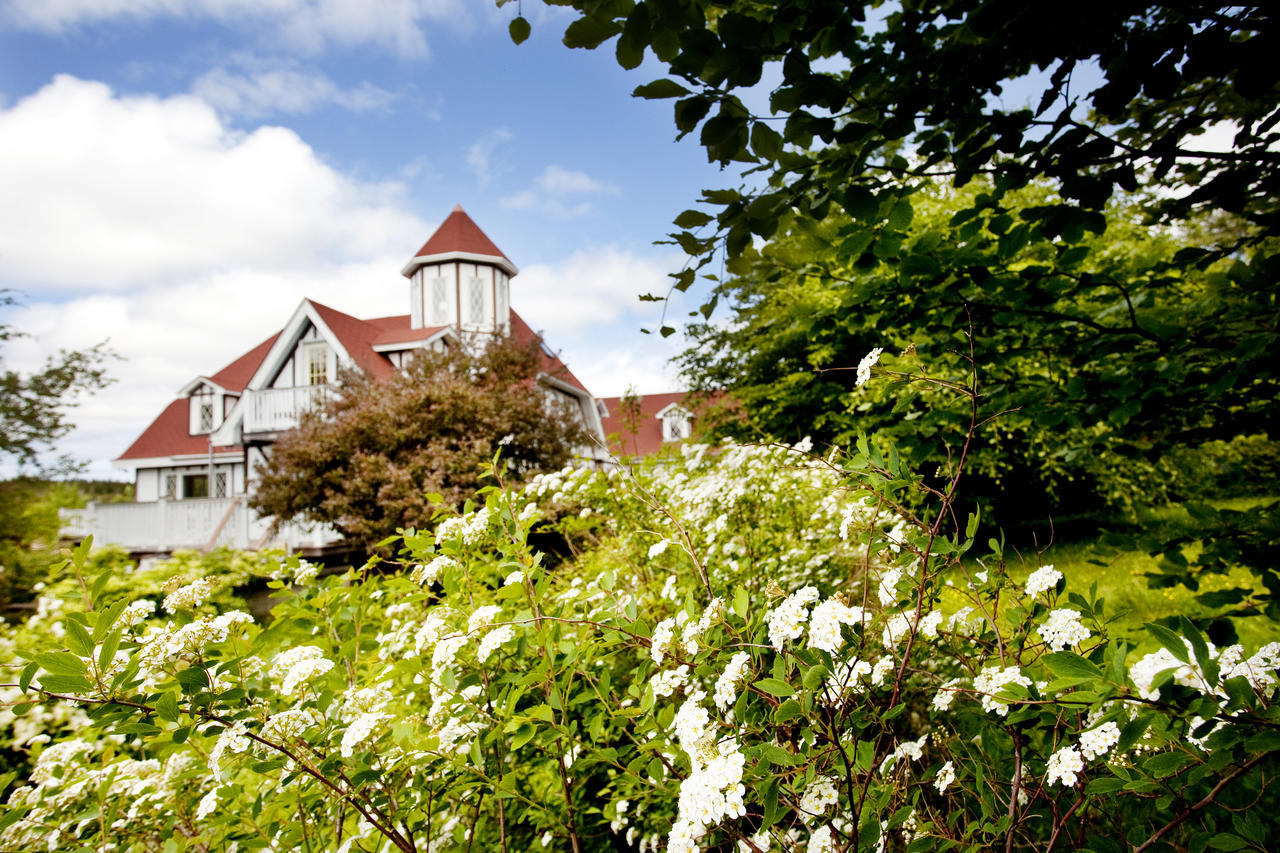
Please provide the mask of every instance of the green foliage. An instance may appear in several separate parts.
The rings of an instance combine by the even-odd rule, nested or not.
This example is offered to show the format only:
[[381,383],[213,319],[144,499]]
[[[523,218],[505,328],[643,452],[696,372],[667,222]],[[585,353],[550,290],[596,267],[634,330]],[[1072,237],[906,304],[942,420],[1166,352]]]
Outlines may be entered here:
[[[747,849],[1017,849],[1265,849],[1275,825],[1280,649],[1217,648],[1188,620],[1136,625],[1114,620],[1110,604],[1047,567],[1014,581],[998,539],[979,545],[979,521],[954,514],[956,478],[930,508],[903,501],[925,485],[895,454],[862,437],[847,452],[814,458],[805,446],[686,445],[681,454],[627,471],[577,468],[536,476],[522,489],[488,487],[479,506],[404,537],[401,566],[380,562],[325,579],[295,559],[277,566],[278,603],[266,625],[211,599],[221,577],[182,571],[157,614],[91,567],[86,546],[68,566],[75,583],[48,593],[44,631],[20,634],[5,701],[20,720],[33,763],[9,798],[0,845],[196,849],[476,850]],[[529,535],[558,529],[582,552],[551,571]],[[39,732],[55,708],[77,708],[75,735],[50,722],[54,742],[41,746]]]
[[[922,466],[942,439],[958,450],[970,413],[935,388],[911,383],[913,376],[975,373],[984,387],[975,416],[992,424],[969,451],[969,495],[1011,523],[1149,504],[1174,494],[1208,496],[1196,489],[1196,466],[1176,462],[1216,441],[1223,445],[1267,428],[1280,384],[1272,353],[1280,328],[1271,279],[1247,255],[1201,267],[1184,260],[1191,250],[1211,259],[1238,231],[1225,223],[1173,231],[1143,226],[1146,206],[1129,197],[1111,204],[1094,229],[1068,241],[1048,232],[1044,222],[1025,222],[1034,212],[1054,209],[1054,194],[1038,187],[1007,194],[998,206],[989,187],[975,181],[959,192],[930,187],[912,196],[903,238],[894,242],[892,258],[874,249],[856,223],[840,212],[819,223],[800,217],[784,217],[778,234],[762,249],[746,248],[735,266],[739,274],[715,286],[714,294],[733,311],[728,321],[695,325],[681,366],[699,388],[732,388],[748,419],[726,424],[731,435],[768,434],[792,441],[808,433],[821,443],[848,445],[859,428],[889,434],[910,463]],[[888,381],[860,387],[852,366],[875,346],[911,355],[883,362]]]
[[385,381],[355,372],[344,375],[339,392],[323,411],[304,418],[300,427],[280,437],[262,471],[251,505],[265,515],[333,524],[349,538],[369,546],[405,528],[427,526],[441,505],[460,506],[480,488],[482,472],[499,451],[516,478],[563,466],[586,441],[582,413],[555,401],[537,380],[543,367],[538,341],[520,343],[510,340],[491,342],[475,355],[455,346],[444,352],[421,351],[401,370]]

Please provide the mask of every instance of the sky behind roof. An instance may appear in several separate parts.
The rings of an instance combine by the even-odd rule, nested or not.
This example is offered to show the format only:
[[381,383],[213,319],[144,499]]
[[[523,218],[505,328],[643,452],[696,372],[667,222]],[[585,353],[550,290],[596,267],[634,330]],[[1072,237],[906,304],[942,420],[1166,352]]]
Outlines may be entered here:
[[0,287],[15,290],[21,304],[0,312],[0,320],[28,334],[2,353],[7,368],[31,370],[60,348],[79,349],[106,339],[120,358],[109,367],[116,384],[81,403],[72,416],[79,427],[59,448],[89,461],[91,475],[111,476],[111,463],[192,377],[211,374],[279,328],[304,296],[359,317],[408,313],[408,287],[398,270],[458,203],[519,268],[511,302],[597,396],[672,390],[679,380],[665,362],[680,345],[639,331],[657,325],[660,308],[636,299],[642,292],[662,292],[684,259],[673,247],[653,245],[704,187],[734,185],[738,179],[709,165],[695,139],[676,143],[669,103],[630,98],[633,87],[662,75],[655,64],[625,73],[608,50],[572,52],[558,42],[571,13],[525,3],[534,35],[518,48],[506,34],[516,4],[500,8],[480,0],[0,0],[0,244]]

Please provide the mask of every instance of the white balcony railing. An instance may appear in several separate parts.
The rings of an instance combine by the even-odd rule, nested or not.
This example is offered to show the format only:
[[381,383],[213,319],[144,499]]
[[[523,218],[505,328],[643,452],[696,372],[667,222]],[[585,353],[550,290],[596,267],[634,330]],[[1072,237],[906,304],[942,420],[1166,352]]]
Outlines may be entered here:
[[330,526],[284,523],[273,529],[272,519],[258,517],[247,505],[242,497],[228,498],[175,500],[138,503],[89,504],[85,509],[60,509],[63,537],[79,540],[92,533],[96,544],[118,544],[132,551],[166,552],[178,549],[204,550],[220,545],[243,549],[282,547],[291,550],[321,548],[342,538]]
[[296,428],[303,413],[321,407],[333,393],[332,387],[327,385],[315,385],[245,391],[245,411],[243,423],[243,433],[278,432]]

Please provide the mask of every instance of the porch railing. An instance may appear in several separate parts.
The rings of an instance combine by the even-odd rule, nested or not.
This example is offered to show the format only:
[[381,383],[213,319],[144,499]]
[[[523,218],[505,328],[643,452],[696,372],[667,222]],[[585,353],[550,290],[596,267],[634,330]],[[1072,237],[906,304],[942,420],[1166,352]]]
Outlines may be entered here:
[[91,533],[96,544],[118,544],[132,551],[164,552],[179,549],[199,550],[225,545],[240,549],[283,547],[292,550],[303,548],[320,548],[336,542],[341,538],[334,529],[326,525],[281,524],[273,531],[271,518],[258,518],[241,497],[227,498],[172,500],[136,503],[89,504],[84,509],[60,509],[63,537],[79,539]]
[[242,430],[247,433],[277,432],[296,428],[304,412],[320,408],[333,394],[333,387],[326,385],[316,385],[244,391],[246,407]]

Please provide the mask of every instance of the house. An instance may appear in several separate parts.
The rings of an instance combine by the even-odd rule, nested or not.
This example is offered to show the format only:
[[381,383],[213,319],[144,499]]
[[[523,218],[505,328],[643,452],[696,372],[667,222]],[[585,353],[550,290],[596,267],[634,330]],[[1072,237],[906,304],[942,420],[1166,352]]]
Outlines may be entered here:
[[[136,552],[164,552],[179,548],[205,548],[224,543],[248,549],[277,545],[305,551],[320,551],[338,542],[337,532],[327,527],[277,523],[256,517],[246,503],[273,442],[298,424],[302,413],[326,401],[341,366],[356,366],[379,378],[389,376],[418,350],[472,345],[490,335],[509,335],[525,341],[539,337],[511,307],[510,283],[518,269],[458,205],[400,272],[408,281],[408,314],[362,320],[305,298],[280,329],[218,371],[192,379],[114,463],[134,473],[135,503],[93,506],[68,517],[71,535],[93,533],[98,542],[116,542]],[[542,345],[543,368],[538,379],[547,394],[580,413],[586,428],[600,440],[582,453],[603,460],[604,429],[595,399],[554,353]]]
[[597,402],[603,413],[602,423],[610,453],[620,459],[648,456],[693,437],[697,431],[699,421],[731,404],[723,393],[699,396],[685,392],[670,392],[656,394],[601,398]]

